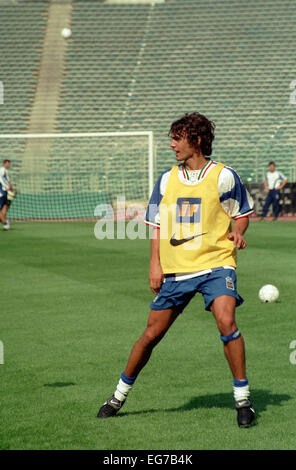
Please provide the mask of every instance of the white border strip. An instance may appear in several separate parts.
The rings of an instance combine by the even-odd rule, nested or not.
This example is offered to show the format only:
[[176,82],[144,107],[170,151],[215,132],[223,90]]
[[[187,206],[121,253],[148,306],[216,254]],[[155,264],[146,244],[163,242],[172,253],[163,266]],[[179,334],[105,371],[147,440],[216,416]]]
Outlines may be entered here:
[[0,138],[13,139],[37,138],[58,137],[62,138],[73,137],[101,137],[124,136],[148,136],[148,169],[149,191],[149,199],[153,191],[154,183],[153,173],[154,173],[153,163],[154,151],[153,135],[153,131],[128,131],[124,132],[103,132],[81,133],[59,133],[21,134],[0,134]]

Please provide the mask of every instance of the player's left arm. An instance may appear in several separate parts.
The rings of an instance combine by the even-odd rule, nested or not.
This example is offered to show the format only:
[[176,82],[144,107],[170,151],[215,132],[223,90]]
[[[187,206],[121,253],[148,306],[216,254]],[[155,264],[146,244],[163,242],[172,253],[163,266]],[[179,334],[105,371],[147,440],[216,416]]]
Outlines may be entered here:
[[0,182],[2,186],[2,188],[6,191],[13,191],[12,185],[10,181],[6,172],[1,172],[0,175]]
[[247,216],[234,220],[232,231],[228,234],[227,238],[232,241],[237,248],[238,249],[243,249],[245,248],[247,244],[245,239],[244,236],[243,236],[247,229],[249,224],[249,217]]
[[6,177],[7,181],[8,185],[9,185],[9,189],[7,190],[11,191],[14,191],[13,188],[12,184],[8,175],[7,173],[7,179]]
[[0,183],[4,191],[8,191],[10,188],[10,183],[7,179],[6,174],[4,167],[2,168],[0,168]]

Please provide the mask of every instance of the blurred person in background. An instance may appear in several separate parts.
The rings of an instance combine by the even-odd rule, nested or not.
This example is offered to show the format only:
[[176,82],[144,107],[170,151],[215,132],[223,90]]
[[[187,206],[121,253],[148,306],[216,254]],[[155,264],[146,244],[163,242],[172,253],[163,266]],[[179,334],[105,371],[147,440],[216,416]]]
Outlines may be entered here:
[[266,190],[267,196],[263,208],[261,220],[265,219],[269,209],[269,208],[272,203],[274,216],[273,219],[274,221],[277,220],[280,210],[280,204],[279,204],[281,196],[281,189],[285,186],[287,182],[287,178],[283,174],[276,170],[275,162],[271,161],[268,166],[270,170],[266,174],[264,182],[265,192]]

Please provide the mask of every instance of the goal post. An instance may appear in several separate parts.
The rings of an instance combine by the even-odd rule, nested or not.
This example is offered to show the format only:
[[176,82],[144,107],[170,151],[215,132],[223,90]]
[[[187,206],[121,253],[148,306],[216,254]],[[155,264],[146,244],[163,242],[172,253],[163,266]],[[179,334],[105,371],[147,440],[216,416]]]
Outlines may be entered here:
[[61,220],[94,218],[94,210],[99,203],[116,205],[117,197],[124,197],[127,204],[132,203],[147,204],[154,186],[154,152],[153,131],[132,131],[130,132],[106,132],[27,134],[0,134],[1,159],[11,159],[10,179],[18,194],[9,211],[9,218],[17,220]]

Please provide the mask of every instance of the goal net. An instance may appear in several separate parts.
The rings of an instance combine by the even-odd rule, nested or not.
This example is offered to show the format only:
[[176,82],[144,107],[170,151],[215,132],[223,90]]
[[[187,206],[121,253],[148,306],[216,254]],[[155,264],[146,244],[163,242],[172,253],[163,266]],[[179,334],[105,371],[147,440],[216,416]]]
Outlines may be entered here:
[[18,193],[9,210],[9,218],[17,220],[36,220],[83,219],[94,218],[94,212],[97,205],[102,204],[111,204],[114,208],[118,197],[125,198],[126,204],[135,203],[146,204],[148,200],[153,187],[153,134],[151,130],[141,132],[127,132],[60,134],[44,134],[0,135],[0,141],[2,152],[2,159],[11,159],[10,179],[14,188]]

